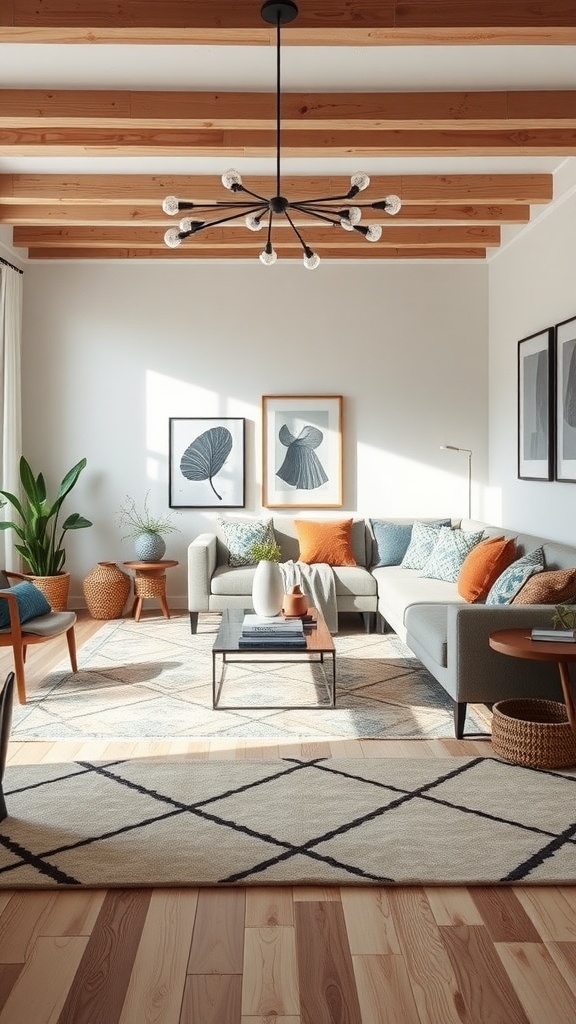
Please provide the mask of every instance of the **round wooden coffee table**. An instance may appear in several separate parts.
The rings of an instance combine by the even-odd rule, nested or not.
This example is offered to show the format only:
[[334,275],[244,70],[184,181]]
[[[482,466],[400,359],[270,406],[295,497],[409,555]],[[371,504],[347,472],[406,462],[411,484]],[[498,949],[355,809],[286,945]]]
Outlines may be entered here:
[[568,667],[570,663],[576,662],[576,643],[532,640],[529,627],[511,629],[496,631],[489,636],[489,643],[492,648],[500,653],[519,658],[549,662],[557,662],[559,670],[560,678],[568,719],[572,729],[576,734],[576,710],[574,704]]
[[122,564],[134,572],[134,600],[132,612],[135,620],[139,621],[144,599],[153,598],[159,600],[164,617],[169,618],[170,614],[166,599],[166,570],[179,565],[178,561],[172,560],[164,560],[155,562],[127,561]]

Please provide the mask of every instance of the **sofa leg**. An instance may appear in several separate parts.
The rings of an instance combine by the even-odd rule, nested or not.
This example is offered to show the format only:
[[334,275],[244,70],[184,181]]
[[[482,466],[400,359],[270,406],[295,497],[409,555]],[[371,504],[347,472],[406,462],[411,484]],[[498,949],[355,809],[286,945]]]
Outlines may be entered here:
[[368,612],[366,613],[361,613],[364,623],[366,632],[371,633],[375,632],[376,620],[376,612]]
[[198,625],[198,614],[200,613],[194,612],[190,612],[190,626],[192,634],[196,634]]
[[464,730],[467,707],[467,703],[463,702],[454,702],[454,729],[456,738],[461,740],[464,736]]

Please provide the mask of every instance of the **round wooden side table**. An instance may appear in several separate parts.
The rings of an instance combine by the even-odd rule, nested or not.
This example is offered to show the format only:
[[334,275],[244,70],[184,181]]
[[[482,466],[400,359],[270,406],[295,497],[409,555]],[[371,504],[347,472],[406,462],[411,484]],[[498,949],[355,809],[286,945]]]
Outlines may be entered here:
[[133,584],[134,590],[134,600],[132,613],[135,620],[139,622],[143,600],[153,598],[159,600],[164,617],[171,618],[166,599],[166,570],[179,565],[178,561],[172,560],[163,560],[155,562],[127,561],[122,564],[135,573]]
[[500,653],[520,658],[558,663],[560,678],[568,719],[572,729],[576,734],[576,712],[572,696],[568,664],[576,661],[576,643],[540,641],[531,639],[529,627],[495,631],[489,638],[489,643],[492,648]]

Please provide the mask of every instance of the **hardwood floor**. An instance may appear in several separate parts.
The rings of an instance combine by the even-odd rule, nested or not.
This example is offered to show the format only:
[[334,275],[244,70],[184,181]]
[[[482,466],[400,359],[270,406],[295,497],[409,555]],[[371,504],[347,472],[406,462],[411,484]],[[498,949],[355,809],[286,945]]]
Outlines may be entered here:
[[[576,886],[338,888],[260,887],[225,889],[89,890],[64,892],[0,890],[0,1024],[570,1024],[576,1020]],[[188,758],[276,758],[287,750],[276,743],[240,740],[108,741],[12,742],[8,760],[21,763],[140,756]],[[492,752],[488,741],[348,741],[290,744],[290,753],[352,757],[443,757]],[[64,641],[30,650],[27,672],[28,689],[67,654]],[[77,629],[78,648],[102,625],[81,615]],[[9,655],[0,652],[0,678],[10,669]]]

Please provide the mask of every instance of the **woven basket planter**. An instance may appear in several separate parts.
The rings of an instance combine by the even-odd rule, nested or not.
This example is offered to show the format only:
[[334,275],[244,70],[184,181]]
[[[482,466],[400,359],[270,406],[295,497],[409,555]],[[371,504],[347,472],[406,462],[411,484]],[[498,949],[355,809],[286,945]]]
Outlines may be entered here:
[[563,703],[538,699],[511,699],[497,702],[493,708],[492,733],[492,745],[495,752],[504,759],[523,766],[546,769],[564,768],[576,765],[576,736],[569,722],[566,708]]
[[109,620],[121,617],[131,586],[130,577],[118,567],[115,562],[100,562],[86,575],[83,581],[83,592],[87,607],[92,618]]
[[38,576],[28,575],[27,577],[38,589],[42,591],[51,607],[55,611],[63,611],[67,610],[69,588],[70,582],[70,573],[64,572],[59,575],[51,576]]

